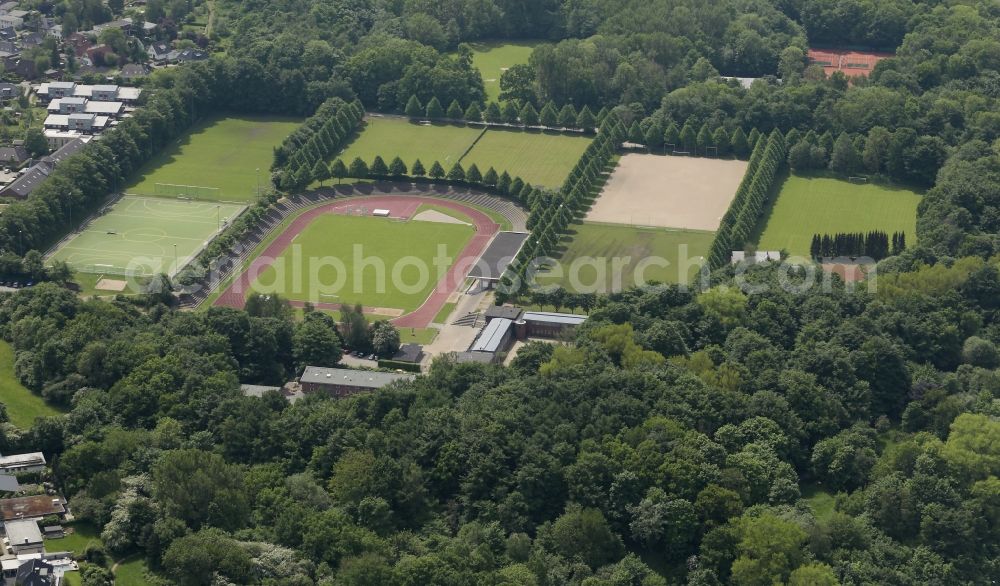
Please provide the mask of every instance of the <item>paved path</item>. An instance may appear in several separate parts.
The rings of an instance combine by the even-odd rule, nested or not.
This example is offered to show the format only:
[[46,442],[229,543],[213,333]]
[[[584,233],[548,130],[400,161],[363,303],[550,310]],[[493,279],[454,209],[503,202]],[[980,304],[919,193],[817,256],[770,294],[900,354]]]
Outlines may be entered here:
[[[216,300],[215,305],[242,308],[245,303],[245,298],[255,278],[276,259],[280,257],[297,236],[315,219],[321,215],[331,213],[344,213],[362,206],[368,209],[382,208],[390,210],[390,216],[396,218],[410,218],[421,203],[430,203],[460,212],[471,218],[476,232],[445,275],[438,283],[421,306],[413,312],[391,320],[398,327],[423,328],[429,326],[447,301],[449,296],[461,286],[470,268],[478,259],[500,227],[483,212],[454,200],[412,195],[375,195],[338,200],[309,210],[299,216],[272,242],[249,265]],[[314,303],[316,309],[337,310],[342,305],[338,303]]]

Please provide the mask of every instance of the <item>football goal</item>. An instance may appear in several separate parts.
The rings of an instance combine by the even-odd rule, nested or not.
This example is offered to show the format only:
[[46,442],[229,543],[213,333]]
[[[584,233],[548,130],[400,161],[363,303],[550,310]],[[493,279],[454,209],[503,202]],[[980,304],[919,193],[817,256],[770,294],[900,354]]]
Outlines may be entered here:
[[855,176],[850,176],[849,179],[850,182],[858,184],[865,184],[869,181],[867,177]]
[[711,157],[716,158],[718,155],[718,147],[712,146],[708,146],[710,147],[706,147],[706,157]]
[[154,194],[160,196],[170,196],[178,198],[199,199],[208,199],[215,200],[219,198],[220,194],[220,189],[215,187],[186,185],[163,183],[154,183]]

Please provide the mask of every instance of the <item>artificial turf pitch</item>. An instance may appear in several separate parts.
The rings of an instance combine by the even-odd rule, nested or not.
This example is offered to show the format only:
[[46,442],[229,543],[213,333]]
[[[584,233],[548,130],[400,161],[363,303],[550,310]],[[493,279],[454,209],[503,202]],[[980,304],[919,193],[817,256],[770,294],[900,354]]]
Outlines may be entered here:
[[785,250],[792,255],[808,257],[813,234],[857,233],[878,230],[888,233],[904,232],[909,247],[916,243],[916,210],[922,196],[908,189],[871,183],[859,184],[827,177],[807,177],[792,175],[787,178],[781,186],[772,210],[766,220],[758,246],[759,250]]
[[125,196],[113,204],[110,210],[99,216],[56,251],[51,260],[66,261],[72,269],[90,272],[106,272],[110,275],[121,274],[125,268],[134,274],[150,276],[163,272],[174,275],[177,266],[182,267],[213,237],[244,209],[244,205],[171,199]]
[[259,178],[261,191],[266,189],[270,180],[270,167],[273,161],[273,149],[300,125],[301,120],[278,117],[257,117],[245,116],[233,117],[217,116],[208,118],[192,127],[191,131],[173,144],[165,148],[142,167],[124,190],[128,194],[147,195],[160,195],[156,188],[156,183],[218,188],[214,195],[198,194],[198,199],[214,199],[226,201],[253,201],[257,195]]
[[428,172],[434,161],[439,161],[446,171],[458,160],[466,171],[474,162],[484,174],[491,165],[499,173],[506,171],[513,177],[518,176],[535,186],[560,187],[591,141],[587,136],[548,132],[496,129],[491,128],[484,133],[482,127],[439,124],[422,124],[399,118],[369,117],[360,133],[338,156],[348,166],[357,156],[370,165],[376,155],[381,156],[388,165],[397,155],[410,167],[419,158]]
[[571,227],[572,238],[558,262],[562,272],[560,276],[553,272],[540,274],[538,281],[542,285],[559,284],[570,291],[608,293],[627,289],[654,281],[675,284],[683,282],[695,285],[698,274],[697,264],[706,257],[715,232],[637,227],[610,224],[584,223]]
[[[446,271],[462,251],[474,233],[473,226],[419,221],[404,222],[386,218],[325,214],[314,219],[272,264],[263,270],[251,287],[256,292],[266,294],[276,293],[289,300],[329,303],[360,303],[366,306],[400,309],[407,312],[419,308],[441,278],[433,261],[441,248],[449,261],[442,264],[440,271]],[[377,266],[383,267],[381,283]]]

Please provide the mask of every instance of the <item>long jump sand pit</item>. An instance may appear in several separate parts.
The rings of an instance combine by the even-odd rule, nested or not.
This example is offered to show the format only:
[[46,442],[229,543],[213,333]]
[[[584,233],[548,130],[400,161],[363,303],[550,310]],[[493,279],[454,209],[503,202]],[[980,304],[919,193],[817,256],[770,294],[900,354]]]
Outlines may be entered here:
[[607,184],[585,219],[594,222],[714,231],[718,226],[737,190],[747,168],[747,161],[677,156],[666,156],[646,154],[628,154],[621,157]]

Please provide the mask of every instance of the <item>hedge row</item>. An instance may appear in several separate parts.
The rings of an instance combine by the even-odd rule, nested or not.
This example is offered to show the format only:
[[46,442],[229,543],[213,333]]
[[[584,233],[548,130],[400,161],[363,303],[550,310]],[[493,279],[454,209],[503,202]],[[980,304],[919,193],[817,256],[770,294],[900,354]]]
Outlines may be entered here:
[[578,112],[573,105],[567,104],[560,109],[551,101],[543,106],[540,111],[529,101],[519,106],[512,101],[505,102],[502,106],[495,102],[489,102],[483,110],[478,103],[473,103],[464,109],[456,99],[445,110],[437,97],[431,97],[426,105],[422,104],[417,96],[413,95],[409,100],[404,111],[407,116],[415,119],[419,118],[457,120],[463,120],[474,123],[517,124],[528,126],[536,126],[540,125],[552,128],[574,128],[589,132],[602,123],[609,111],[604,107],[596,116],[586,105]]
[[339,151],[354,133],[363,119],[364,111],[360,102],[348,103],[339,98],[330,98],[318,108],[316,113],[286,139],[281,146],[275,148],[272,169],[275,174],[274,184],[283,191],[294,191],[305,188],[315,180],[321,180],[327,169],[325,161]]
[[773,185],[774,178],[785,163],[786,150],[784,136],[775,130],[769,136],[766,141],[758,141],[743,181],[727,212],[722,219],[709,253],[709,263],[712,268],[719,268],[729,263],[731,251],[743,249],[760,219],[765,208]]
[[576,215],[583,211],[593,190],[603,179],[603,173],[619,145],[625,137],[626,129],[620,118],[612,113],[605,120],[596,139],[592,141],[568,176],[560,190],[554,193],[534,191],[532,200],[528,201],[530,212],[527,225],[531,233],[521,250],[501,279],[502,286],[497,294],[497,301],[501,303],[519,293],[535,260],[553,255],[560,238],[565,232]]

